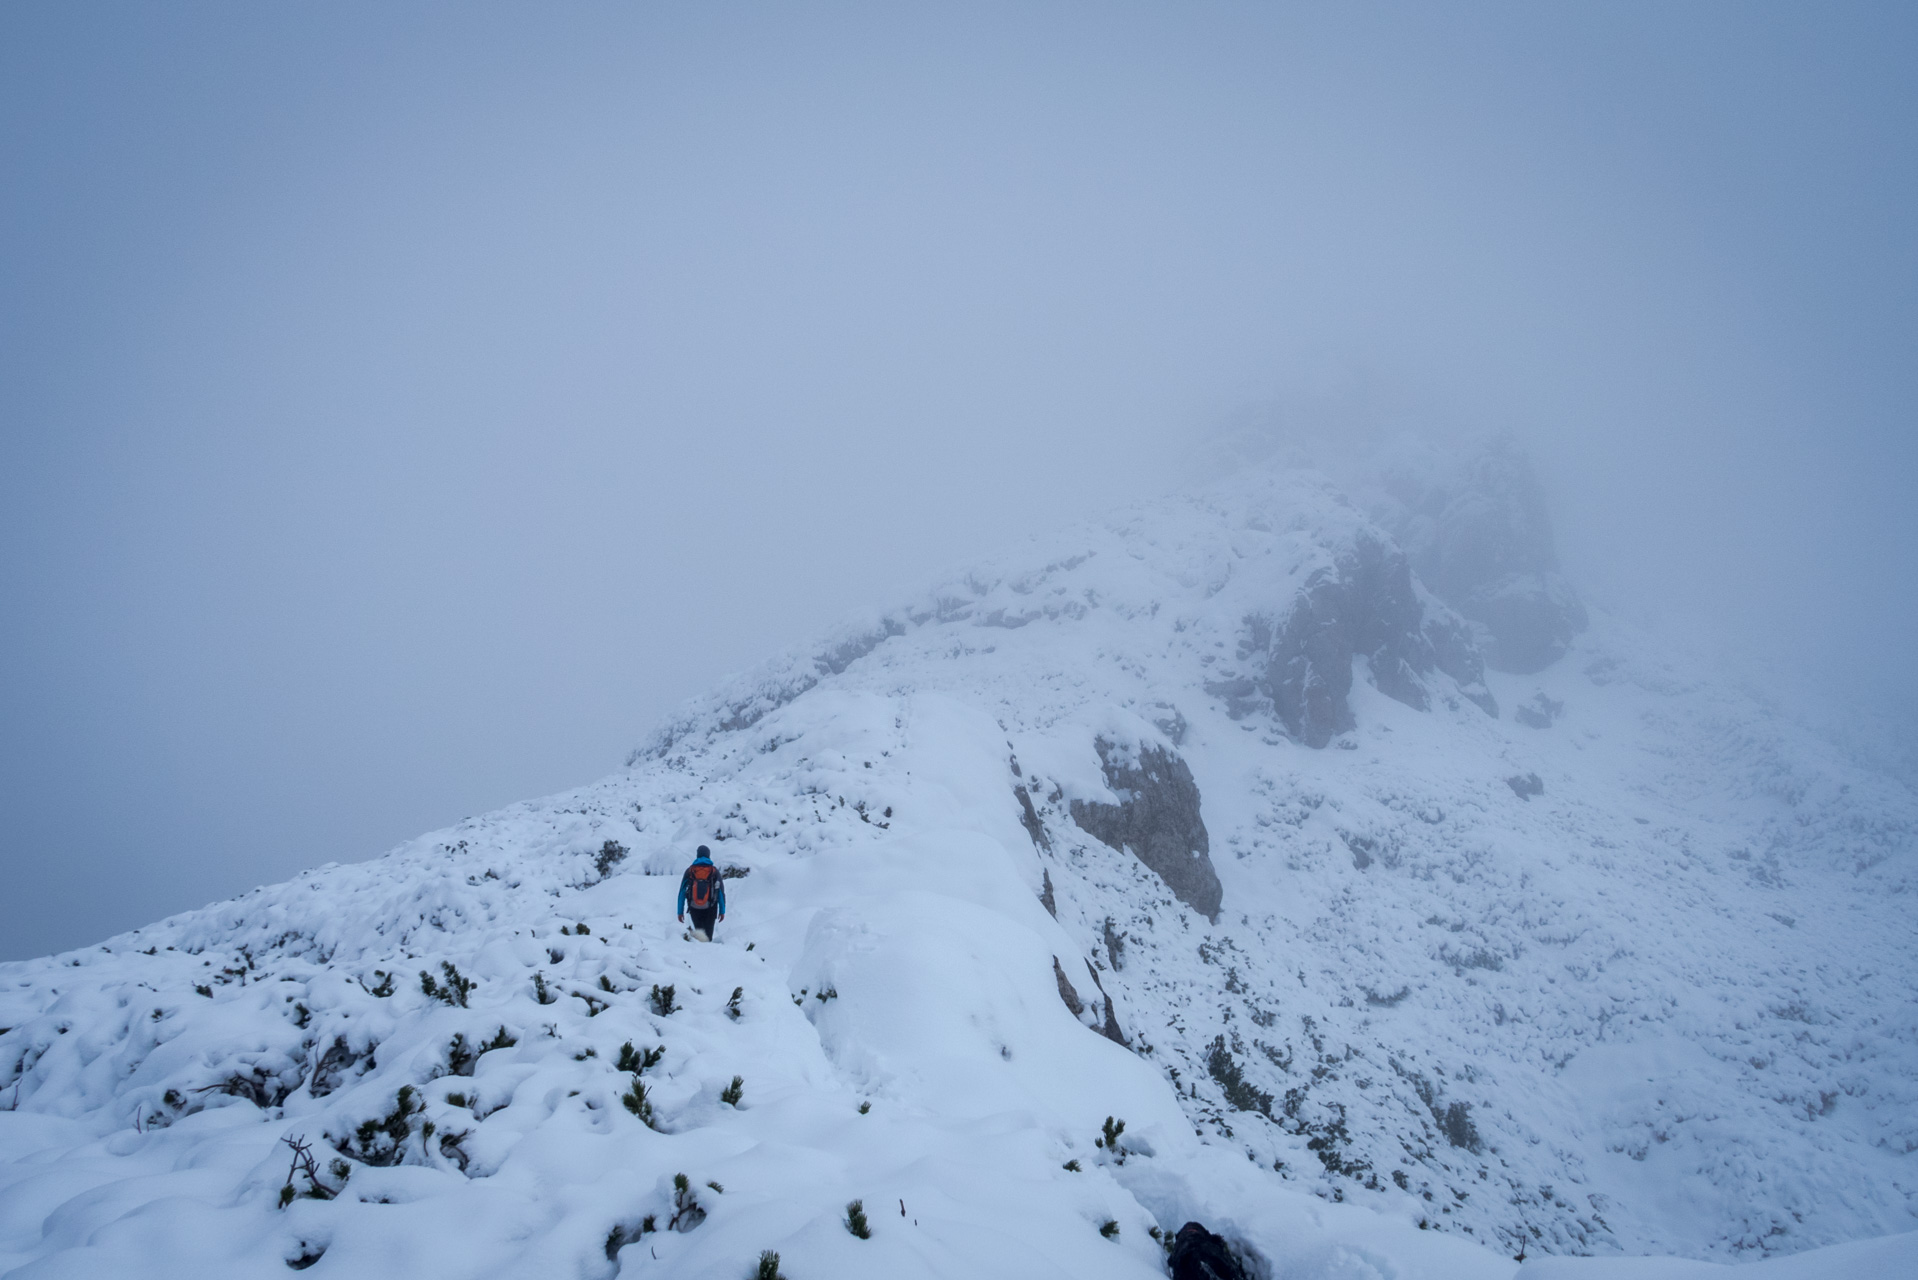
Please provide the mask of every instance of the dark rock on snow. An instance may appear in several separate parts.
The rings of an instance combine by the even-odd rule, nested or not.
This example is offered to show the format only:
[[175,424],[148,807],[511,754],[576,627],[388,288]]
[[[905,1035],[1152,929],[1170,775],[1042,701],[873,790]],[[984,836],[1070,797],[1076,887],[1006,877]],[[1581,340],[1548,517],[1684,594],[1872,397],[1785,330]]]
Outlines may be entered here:
[[1250,1280],[1246,1270],[1234,1255],[1225,1239],[1209,1231],[1197,1222],[1189,1222],[1181,1227],[1174,1238],[1168,1262],[1172,1280]]
[[1254,691],[1266,698],[1291,737],[1317,748],[1356,725],[1349,703],[1354,657],[1365,657],[1373,683],[1391,698],[1422,711],[1431,705],[1426,677],[1436,670],[1452,678],[1462,694],[1494,716],[1497,705],[1483,683],[1484,665],[1467,624],[1417,588],[1406,556],[1398,547],[1370,533],[1362,533],[1333,555],[1333,563],[1312,573],[1290,606],[1274,618],[1252,618],[1242,657],[1265,653],[1263,675],[1239,688],[1216,687],[1235,715],[1243,714]]
[[1515,775],[1507,778],[1506,782],[1520,799],[1529,800],[1532,796],[1544,794],[1544,787],[1542,781],[1536,773],[1529,773],[1524,775]]
[[1056,955],[1053,961],[1058,990],[1062,1001],[1075,1018],[1083,1016],[1084,1005],[1076,990],[1068,979]]
[[1176,754],[1155,745],[1141,745],[1133,757],[1103,738],[1096,743],[1108,786],[1121,797],[1120,805],[1072,800],[1070,815],[1083,830],[1114,849],[1129,850],[1164,881],[1177,898],[1216,922],[1223,893],[1209,856],[1209,837],[1200,814],[1200,796],[1188,766]]
[[1542,729],[1549,728],[1563,711],[1564,702],[1550,698],[1540,690],[1529,700],[1514,707],[1514,717],[1517,722],[1525,726]]

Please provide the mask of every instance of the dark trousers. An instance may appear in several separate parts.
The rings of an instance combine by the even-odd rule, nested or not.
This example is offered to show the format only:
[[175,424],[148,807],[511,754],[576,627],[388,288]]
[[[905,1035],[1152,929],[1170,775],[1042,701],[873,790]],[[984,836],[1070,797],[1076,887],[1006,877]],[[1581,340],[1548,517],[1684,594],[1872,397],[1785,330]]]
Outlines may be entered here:
[[715,936],[715,927],[718,909],[714,906],[705,908],[691,907],[689,913],[694,928],[704,932],[709,939]]

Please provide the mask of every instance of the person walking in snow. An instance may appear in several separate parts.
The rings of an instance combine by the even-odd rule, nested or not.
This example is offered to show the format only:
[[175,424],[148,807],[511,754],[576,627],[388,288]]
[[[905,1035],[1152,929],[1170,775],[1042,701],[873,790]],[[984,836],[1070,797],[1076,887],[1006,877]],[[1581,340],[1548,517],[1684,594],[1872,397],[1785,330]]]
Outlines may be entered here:
[[692,914],[694,935],[699,941],[711,941],[715,934],[715,922],[725,918],[725,897],[722,874],[711,860],[709,847],[702,845],[697,848],[696,860],[683,873],[677,901],[678,920],[684,923],[689,908]]

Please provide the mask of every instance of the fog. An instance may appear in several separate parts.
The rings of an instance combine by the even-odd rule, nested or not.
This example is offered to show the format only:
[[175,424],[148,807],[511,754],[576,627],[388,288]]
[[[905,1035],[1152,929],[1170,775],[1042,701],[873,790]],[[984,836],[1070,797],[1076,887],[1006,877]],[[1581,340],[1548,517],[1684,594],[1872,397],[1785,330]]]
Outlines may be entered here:
[[13,5],[0,12],[0,593],[0,959],[65,949],[326,861],[364,859],[437,824],[604,775],[672,705],[861,607],[888,604],[951,567],[1202,473],[1208,441],[1244,422],[1348,422],[1368,430],[1509,431],[1529,446],[1554,500],[1565,569],[1590,599],[1689,638],[1746,652],[1827,695],[1877,709],[1918,706],[1909,655],[1914,619],[1918,275],[1918,22],[1909,8],[1736,4],[1604,6],[681,6]]

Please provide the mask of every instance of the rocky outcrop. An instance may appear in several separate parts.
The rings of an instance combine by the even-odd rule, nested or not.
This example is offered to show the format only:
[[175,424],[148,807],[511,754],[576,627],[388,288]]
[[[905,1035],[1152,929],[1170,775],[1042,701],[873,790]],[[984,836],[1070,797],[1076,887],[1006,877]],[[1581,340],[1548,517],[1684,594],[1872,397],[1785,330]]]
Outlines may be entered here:
[[1199,793],[1188,766],[1173,752],[1155,745],[1142,745],[1132,752],[1101,738],[1096,744],[1108,787],[1121,798],[1118,804],[1072,800],[1070,815],[1083,830],[1114,849],[1128,850],[1163,880],[1179,900],[1216,922],[1223,893],[1209,856],[1209,837],[1201,816]]
[[1495,441],[1442,481],[1415,467],[1389,471],[1384,484],[1393,501],[1379,515],[1409,554],[1414,571],[1428,588],[1481,630],[1486,661],[1497,671],[1536,673],[1562,655],[1587,622],[1582,604],[1558,570],[1551,525],[1542,490],[1524,455],[1508,441]]
[[1275,617],[1251,617],[1239,659],[1253,663],[1256,674],[1208,687],[1227,698],[1228,710],[1237,717],[1256,704],[1255,694],[1268,702],[1289,735],[1309,746],[1322,747],[1355,725],[1349,702],[1355,656],[1365,658],[1373,684],[1392,698],[1422,711],[1430,707],[1429,675],[1436,670],[1450,677],[1463,695],[1494,716],[1498,707],[1483,682],[1484,667],[1467,624],[1416,586],[1406,554],[1373,532],[1362,531],[1309,575],[1292,603]]

